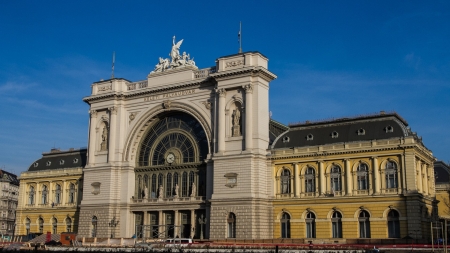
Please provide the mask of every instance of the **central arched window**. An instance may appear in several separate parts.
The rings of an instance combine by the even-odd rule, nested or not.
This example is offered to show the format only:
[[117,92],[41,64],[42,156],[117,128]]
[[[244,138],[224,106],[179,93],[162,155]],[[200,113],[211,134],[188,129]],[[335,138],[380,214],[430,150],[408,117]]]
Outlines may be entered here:
[[309,193],[311,192],[315,192],[315,171],[313,168],[309,167],[306,169],[305,178],[305,184],[306,188],[305,191]]
[[227,220],[227,226],[228,238],[236,238],[236,217],[234,213],[229,213]]
[[43,185],[42,190],[42,195],[41,204],[45,204],[49,203],[47,201],[48,197],[47,199],[48,195],[48,190],[46,185]]
[[388,237],[391,238],[400,238],[400,230],[399,213],[395,210],[390,210],[387,217],[388,225]]
[[206,135],[202,127],[196,119],[187,114],[178,112],[166,115],[155,123],[147,132],[141,143],[138,158],[138,166],[155,166],[168,165],[167,154],[172,153],[175,159],[170,161],[170,165],[175,164],[199,162],[206,158],[208,151],[208,144]]
[[281,193],[284,194],[290,193],[290,171],[287,169],[283,169],[280,179]]
[[43,233],[44,229],[44,220],[41,218],[38,219],[39,233]]
[[33,186],[30,186],[29,197],[28,204],[30,205],[34,205],[35,197],[35,190]]
[[385,170],[386,180],[386,187],[387,189],[392,188],[396,188],[398,187],[397,176],[397,166],[395,162],[391,161],[387,161]]
[[58,184],[56,184],[55,197],[55,204],[60,204],[61,202],[61,186]]
[[331,222],[332,220],[332,238],[342,238],[342,216],[340,212],[336,211],[334,211],[332,215]]
[[91,235],[92,237],[96,237],[97,235],[97,224],[98,220],[96,216],[94,216],[92,217],[91,226]]
[[283,213],[281,219],[281,238],[290,238],[290,215],[288,213],[284,212]]
[[341,169],[339,166],[335,165],[334,164],[330,171],[331,189],[331,193],[334,194],[337,192],[341,191]]
[[357,171],[357,184],[358,190],[367,190],[368,188],[368,168],[366,164],[362,163],[361,162],[358,166]]
[[360,238],[370,238],[370,222],[369,220],[370,216],[368,212],[364,210],[362,210],[359,215],[358,222],[359,220],[359,226]]
[[310,212],[308,212],[306,216],[305,223],[306,221],[306,237],[309,238],[315,238],[316,236],[316,230],[315,221],[316,217],[314,213]]

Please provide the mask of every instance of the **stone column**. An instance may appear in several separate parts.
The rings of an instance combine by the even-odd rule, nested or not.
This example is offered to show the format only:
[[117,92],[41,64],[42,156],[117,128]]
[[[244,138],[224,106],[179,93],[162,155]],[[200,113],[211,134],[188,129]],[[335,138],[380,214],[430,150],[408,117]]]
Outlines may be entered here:
[[346,195],[348,196],[352,196],[353,184],[352,178],[353,179],[350,166],[350,160],[348,159],[344,159],[344,162],[346,171],[345,175],[346,173],[345,179],[346,177]]
[[374,194],[376,195],[380,194],[380,188],[381,190],[380,181],[380,176],[379,169],[377,157],[372,157],[372,162],[373,169],[372,167],[374,177],[374,181],[373,186]]
[[218,108],[218,112],[217,112],[219,117],[218,124],[218,152],[224,152],[225,150],[225,129],[226,125],[225,118],[225,102],[226,90],[222,88],[223,89],[216,89],[216,93],[219,95],[219,99],[218,104],[219,104]]
[[245,147],[247,151],[251,151],[253,147],[252,130],[253,129],[252,125],[253,121],[252,108],[252,103],[253,85],[249,84],[242,87],[245,89],[246,94],[245,99]]
[[95,158],[95,150],[97,150],[95,134],[96,132],[97,114],[97,111],[93,110],[91,110],[89,111],[90,115],[90,121],[89,140],[89,144],[88,160],[88,164],[91,165],[95,163],[94,156]]
[[[66,205],[65,201],[66,199],[66,194],[68,195],[69,193],[68,189],[66,189],[67,185],[66,180],[63,180],[62,186],[61,186],[60,203],[62,205]],[[68,200],[68,196],[67,197]]]
[[419,193],[424,192],[422,178],[423,177],[422,170],[422,165],[420,160],[417,160],[416,163],[416,174],[418,171],[417,180],[417,190]]
[[324,196],[326,192],[325,186],[326,188],[325,175],[325,170],[323,166],[323,161],[318,161],[319,173],[319,194],[320,196]]
[[428,168],[427,164],[423,163],[422,166],[421,171],[423,167],[424,174],[424,178],[423,183],[424,181],[423,187],[423,191],[424,195],[429,195],[430,191],[429,192],[428,180],[429,176],[428,172]]
[[143,214],[143,225],[144,225],[142,233],[143,231],[143,238],[148,237],[148,230],[146,229],[147,227],[145,225],[150,225],[149,218],[149,213],[146,211],[144,211]]
[[300,177],[299,172],[298,163],[293,163],[294,167],[294,184],[295,186],[294,197],[299,197],[300,195]]
[[164,231],[163,230],[162,224],[163,226],[165,222],[164,221],[163,212],[164,211],[160,210],[158,216],[159,214],[158,221],[158,226],[159,224],[158,229],[159,237],[161,238],[162,235],[160,234]]
[[196,227],[195,223],[196,225],[195,220],[196,222],[195,217],[195,211],[193,208],[191,211],[191,232],[190,237],[193,238],[194,238],[195,234]]
[[178,236],[180,231],[179,230],[178,224],[179,226],[179,214],[178,210],[174,210],[174,237],[177,237],[177,234]]
[[109,132],[108,143],[109,147],[108,148],[108,162],[110,162],[114,160],[115,148],[116,139],[117,117],[117,107],[111,107],[110,109],[109,107],[110,117]]

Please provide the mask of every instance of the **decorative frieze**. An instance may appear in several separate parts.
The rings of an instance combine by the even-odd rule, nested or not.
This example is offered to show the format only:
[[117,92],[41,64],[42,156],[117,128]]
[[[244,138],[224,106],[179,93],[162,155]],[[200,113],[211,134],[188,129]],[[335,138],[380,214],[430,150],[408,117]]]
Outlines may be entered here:
[[233,60],[235,61],[231,61],[224,63],[226,64],[226,68],[237,67],[243,65],[244,65],[244,60]]
[[107,85],[99,86],[98,89],[99,92],[103,92],[105,91],[112,90],[112,85],[111,84]]

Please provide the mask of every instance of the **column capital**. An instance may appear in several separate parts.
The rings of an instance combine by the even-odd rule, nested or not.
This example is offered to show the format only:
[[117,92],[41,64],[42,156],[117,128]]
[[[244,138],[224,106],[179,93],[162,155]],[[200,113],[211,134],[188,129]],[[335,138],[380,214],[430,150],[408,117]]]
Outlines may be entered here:
[[378,156],[372,156],[371,159],[373,160],[378,159]]
[[317,162],[318,164],[323,163],[325,162],[322,160],[318,160]]
[[292,165],[295,166],[299,164],[298,162],[293,162]]
[[245,89],[246,93],[247,93],[251,94],[253,91],[253,85],[250,83],[251,84],[243,85],[242,88]]
[[96,118],[97,116],[97,111],[95,110],[89,110],[89,111],[91,118]]
[[218,88],[214,90],[217,92],[215,93],[219,94],[219,97],[225,97],[226,93],[226,90],[223,88],[218,89],[220,88]]
[[344,160],[343,158],[343,162],[347,162],[351,160],[349,158],[345,158]]
[[108,109],[111,114],[117,115],[115,114],[117,114],[117,107],[113,106],[109,108]]

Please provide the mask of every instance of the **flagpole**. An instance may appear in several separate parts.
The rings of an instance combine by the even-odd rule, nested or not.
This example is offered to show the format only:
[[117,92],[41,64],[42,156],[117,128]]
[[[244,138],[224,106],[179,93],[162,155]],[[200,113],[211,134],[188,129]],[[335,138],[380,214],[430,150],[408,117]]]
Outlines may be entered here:
[[111,79],[114,79],[114,71],[115,57],[115,51],[113,51],[112,66],[112,72]]
[[240,20],[240,24],[239,37],[239,42],[240,46],[239,49],[239,53],[242,53],[242,23]]

